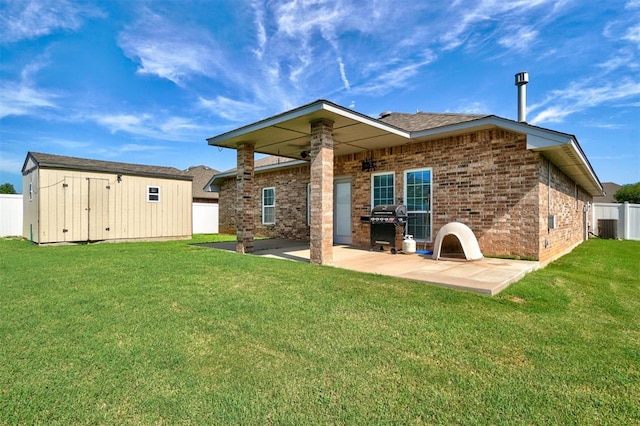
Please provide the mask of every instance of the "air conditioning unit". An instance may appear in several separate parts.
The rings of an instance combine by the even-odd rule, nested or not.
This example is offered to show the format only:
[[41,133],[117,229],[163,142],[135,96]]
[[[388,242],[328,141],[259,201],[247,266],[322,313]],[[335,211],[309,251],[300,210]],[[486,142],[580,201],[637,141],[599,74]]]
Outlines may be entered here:
[[598,219],[598,237],[606,239],[618,239],[618,234],[617,232],[618,228],[618,219]]

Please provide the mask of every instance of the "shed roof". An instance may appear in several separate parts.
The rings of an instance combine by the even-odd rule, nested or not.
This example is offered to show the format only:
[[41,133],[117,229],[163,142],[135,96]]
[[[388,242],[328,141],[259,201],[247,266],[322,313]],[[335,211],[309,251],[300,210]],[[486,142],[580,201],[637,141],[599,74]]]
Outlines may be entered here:
[[[114,173],[126,175],[166,178],[180,180],[193,180],[193,176],[174,167],[154,166],[116,162],[88,159],[35,152],[28,152],[25,162],[22,169],[22,173],[25,174],[37,167],[41,168],[75,170]],[[32,159],[36,167],[29,167],[29,160]]]

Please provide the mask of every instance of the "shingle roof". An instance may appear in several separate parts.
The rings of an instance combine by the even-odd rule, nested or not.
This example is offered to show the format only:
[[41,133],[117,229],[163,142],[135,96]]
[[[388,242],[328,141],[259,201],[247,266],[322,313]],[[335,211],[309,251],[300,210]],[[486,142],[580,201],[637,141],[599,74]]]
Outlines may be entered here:
[[398,113],[382,113],[380,120],[381,121],[407,131],[413,132],[417,131],[430,129],[481,119],[489,115],[469,114],[445,113],[437,113],[417,112],[416,114]]
[[218,192],[205,191],[205,187],[213,176],[220,172],[216,170],[203,165],[198,166],[192,166],[185,170],[186,174],[193,176],[193,185],[192,194],[193,198],[202,198],[217,199],[219,195]]
[[611,182],[604,182],[602,184],[604,191],[606,195],[602,196],[593,196],[593,203],[617,203],[617,200],[613,196],[622,186],[618,184]]
[[176,168],[171,167],[143,165],[88,159],[33,152],[29,152],[23,168],[24,173],[28,158],[30,157],[42,168],[77,170],[100,172],[108,172],[129,175],[170,178],[181,180],[193,180],[192,176]]

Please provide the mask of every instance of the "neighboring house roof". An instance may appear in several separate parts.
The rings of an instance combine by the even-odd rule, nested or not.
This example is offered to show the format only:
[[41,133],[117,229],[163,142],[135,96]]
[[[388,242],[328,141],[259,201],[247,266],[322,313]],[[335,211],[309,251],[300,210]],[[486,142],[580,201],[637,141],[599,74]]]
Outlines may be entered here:
[[35,152],[28,152],[26,159],[21,172],[25,174],[37,167],[52,169],[77,170],[97,172],[104,172],[136,176],[157,177],[174,179],[179,180],[192,180],[192,176],[176,168],[159,166],[153,166],[97,160],[48,154]]
[[[254,172],[262,172],[273,169],[280,169],[307,164],[309,162],[302,160],[298,160],[280,156],[271,155],[258,159],[254,161]],[[224,179],[236,176],[236,168],[234,168],[215,175],[211,177],[206,185],[214,190],[219,191],[220,185]]]
[[602,186],[586,156],[579,145],[575,136],[491,115],[419,113],[415,114],[385,113],[381,119],[375,119],[325,100],[320,100],[208,139],[210,145],[235,149],[241,143],[249,141],[254,144],[254,152],[293,158],[302,162],[310,147],[310,122],[325,118],[333,122],[333,137],[336,156],[370,151],[382,148],[401,146],[413,141],[422,141],[463,134],[486,129],[499,128],[526,135],[527,149],[541,153],[592,195],[602,195]]
[[198,166],[192,166],[185,170],[186,174],[193,176],[193,185],[192,194],[193,198],[210,199],[218,199],[219,194],[210,190],[208,184],[213,176],[220,172],[205,165],[200,165]]
[[603,186],[605,194],[604,196],[593,196],[593,203],[617,203],[616,199],[612,196],[623,186],[612,182],[603,182]]

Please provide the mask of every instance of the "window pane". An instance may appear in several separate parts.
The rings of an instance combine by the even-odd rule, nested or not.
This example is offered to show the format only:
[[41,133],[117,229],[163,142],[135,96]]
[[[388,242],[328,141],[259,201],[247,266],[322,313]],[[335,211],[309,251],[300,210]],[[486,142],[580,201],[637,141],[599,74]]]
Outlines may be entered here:
[[275,224],[275,188],[264,188],[262,192],[262,222],[265,224]]
[[405,191],[408,214],[408,226],[407,233],[414,236],[415,239],[422,240],[431,240],[431,170],[420,170],[416,171],[407,172]]
[[275,223],[275,207],[265,207],[264,210],[264,218],[263,222],[266,224],[270,224]]
[[384,204],[394,204],[394,176],[391,172],[390,174],[378,175],[373,176],[373,201],[372,199],[373,206]]

